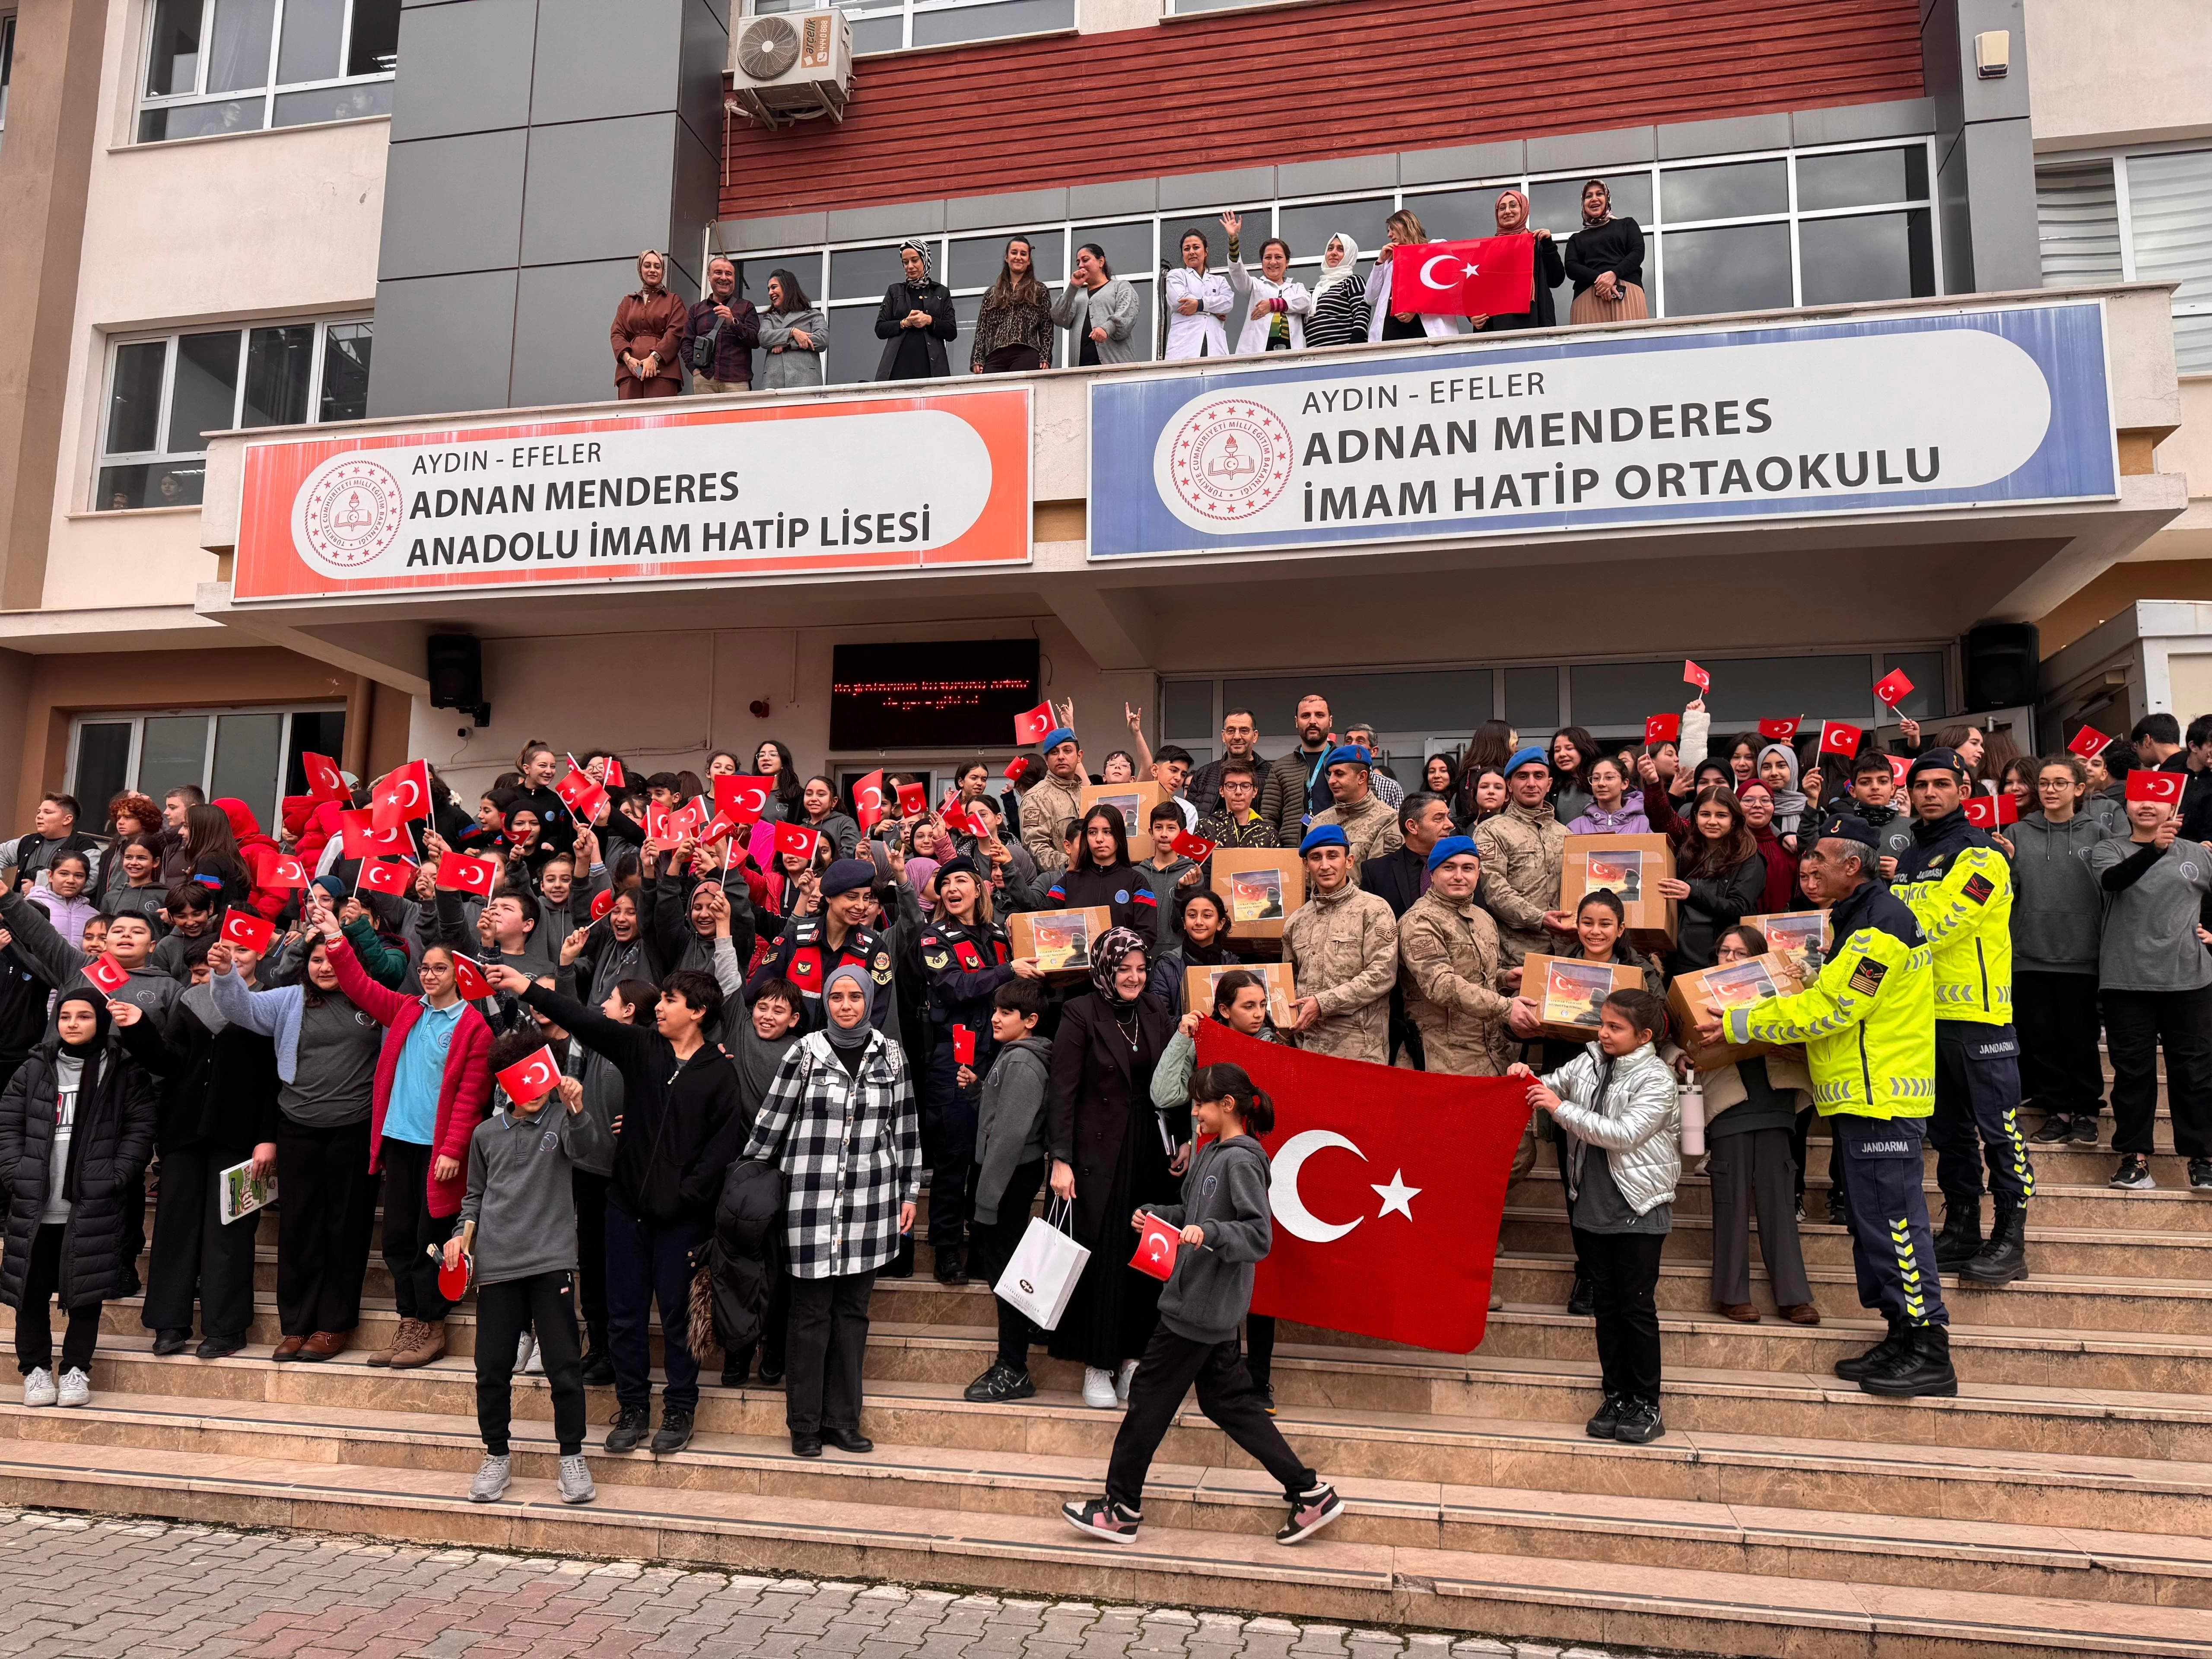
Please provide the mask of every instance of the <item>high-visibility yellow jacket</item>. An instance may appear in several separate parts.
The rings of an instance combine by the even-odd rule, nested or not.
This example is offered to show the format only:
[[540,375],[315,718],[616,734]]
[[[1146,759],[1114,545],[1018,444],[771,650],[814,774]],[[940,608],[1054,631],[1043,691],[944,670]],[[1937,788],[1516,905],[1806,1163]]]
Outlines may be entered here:
[[2011,912],[2014,890],[2009,861],[1985,832],[1966,823],[1962,811],[1930,825],[1916,825],[1914,845],[1900,856],[1892,891],[1911,908],[1934,953],[1936,1018],[1940,1020],[2007,1026],[2013,1022]]
[[1799,994],[1728,1010],[1723,1030],[1729,1042],[1804,1043],[1820,1115],[1850,1114],[1883,1119],[1928,1116],[1933,1108],[1935,1060],[1932,954],[1907,907],[1873,880],[1833,907],[1831,921],[1836,942],[1814,983]]

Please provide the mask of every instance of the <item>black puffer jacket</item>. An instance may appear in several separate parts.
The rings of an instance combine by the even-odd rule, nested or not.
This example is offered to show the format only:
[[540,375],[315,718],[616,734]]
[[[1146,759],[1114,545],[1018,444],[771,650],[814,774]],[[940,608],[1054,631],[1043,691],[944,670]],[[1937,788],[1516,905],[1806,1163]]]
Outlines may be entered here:
[[747,1351],[760,1340],[773,1281],[785,1263],[782,1219],[786,1197],[786,1176],[779,1166],[757,1159],[741,1159],[730,1164],[724,1181],[715,1217],[711,1253],[714,1320],[717,1340],[727,1353]]
[[[159,1041],[146,1021],[106,1037],[89,1066],[97,1074],[82,1084],[64,1172],[64,1194],[70,1201],[61,1262],[58,1300],[65,1309],[114,1297],[121,1289],[124,1196],[131,1183],[143,1179],[155,1143],[158,1090],[153,1077],[134,1054],[159,1054]],[[9,1194],[3,1253],[0,1253],[0,1303],[20,1308],[31,1249],[47,1200],[58,1087],[56,1065],[61,1041],[57,1034],[43,1040],[15,1073],[0,1098],[0,1184]]]

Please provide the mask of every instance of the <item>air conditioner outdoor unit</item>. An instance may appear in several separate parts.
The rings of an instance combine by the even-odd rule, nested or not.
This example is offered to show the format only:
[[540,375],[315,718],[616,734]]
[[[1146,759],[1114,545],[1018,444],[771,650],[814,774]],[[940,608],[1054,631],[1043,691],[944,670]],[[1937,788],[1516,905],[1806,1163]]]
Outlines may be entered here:
[[731,49],[729,107],[769,128],[826,116],[839,121],[852,93],[852,27],[842,10],[833,7],[815,10],[745,16],[733,33]]

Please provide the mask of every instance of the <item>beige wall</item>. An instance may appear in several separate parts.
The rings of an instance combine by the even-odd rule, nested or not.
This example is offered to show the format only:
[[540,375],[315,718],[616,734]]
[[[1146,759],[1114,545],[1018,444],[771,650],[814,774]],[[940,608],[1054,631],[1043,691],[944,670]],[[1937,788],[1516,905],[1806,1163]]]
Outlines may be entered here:
[[2025,37],[2032,94],[2031,125],[2035,148],[2042,151],[2212,134],[2212,6],[2201,0],[2025,0]]

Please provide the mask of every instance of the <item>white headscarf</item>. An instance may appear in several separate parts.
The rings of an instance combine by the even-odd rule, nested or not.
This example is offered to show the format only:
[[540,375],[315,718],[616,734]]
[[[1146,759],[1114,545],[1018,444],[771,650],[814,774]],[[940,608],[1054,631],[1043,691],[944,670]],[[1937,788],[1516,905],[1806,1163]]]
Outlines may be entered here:
[[1328,240],[1340,243],[1345,250],[1340,264],[1330,266],[1326,263],[1328,241],[1324,241],[1323,256],[1324,264],[1311,285],[1311,293],[1316,302],[1332,287],[1353,278],[1360,255],[1357,243],[1349,234],[1335,233]]

